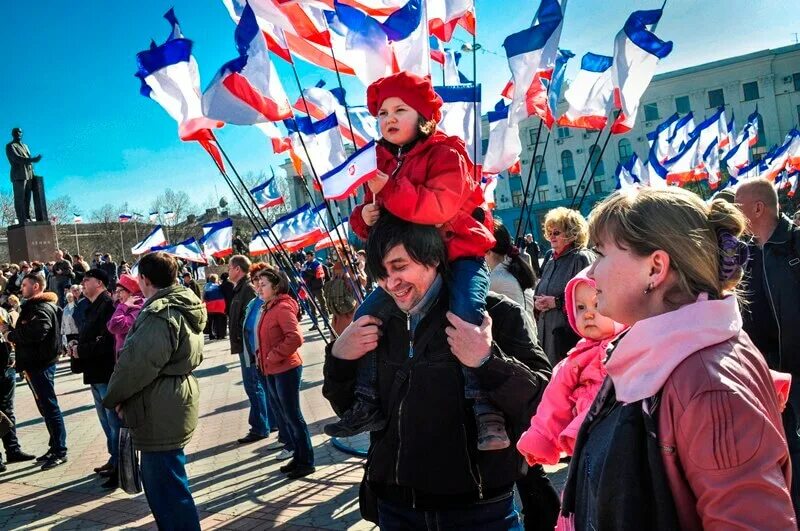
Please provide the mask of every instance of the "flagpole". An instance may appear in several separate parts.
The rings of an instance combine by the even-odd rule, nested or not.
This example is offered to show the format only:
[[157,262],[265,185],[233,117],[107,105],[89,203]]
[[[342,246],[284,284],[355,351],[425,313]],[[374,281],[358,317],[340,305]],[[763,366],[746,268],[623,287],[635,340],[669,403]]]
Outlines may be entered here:
[[138,242],[139,240],[138,231],[137,216],[134,215],[134,220],[133,218],[134,224],[136,241]]
[[480,187],[480,176],[477,174],[479,162],[478,155],[478,130],[481,117],[479,112],[480,104],[478,100],[477,81],[477,16],[475,16],[475,24],[474,31],[472,35],[472,52],[473,74],[473,101],[475,105],[475,113],[473,128],[473,179]]
[[[589,155],[576,188],[576,190],[571,200],[569,208],[571,209],[574,207],[577,197],[581,190],[581,185],[583,184],[586,173],[591,164],[591,159],[593,153],[597,147],[600,138],[605,128],[605,124],[604,127],[598,131],[594,142],[588,151]],[[607,118],[607,123],[611,119]]]
[[[523,201],[520,210],[520,217],[517,226],[514,239],[514,243],[515,245],[520,233],[520,228],[522,230],[523,220],[528,199],[528,193],[530,189],[530,184],[533,173],[535,162],[539,147],[539,142],[543,124],[543,120],[540,119],[540,122],[537,131],[532,157],[530,163],[527,179],[523,191]],[[537,171],[535,187],[538,187],[539,179],[539,174]],[[546,144],[549,139],[550,132],[548,130],[548,136],[545,142]],[[542,161],[544,164],[544,157],[542,157]]]
[[77,254],[80,254],[80,250],[79,243],[77,227],[77,223],[73,223],[74,226],[75,236],[76,250]]
[[[552,131],[548,129],[548,133],[545,139],[541,160],[536,170],[536,176],[533,189],[531,192],[531,196],[535,199],[540,182],[540,178],[542,167],[545,163],[546,155],[549,145],[549,141]],[[525,234],[531,222],[532,202],[528,209],[528,211],[525,220],[524,229],[522,232],[523,236]],[[531,170],[535,162],[535,156],[531,163]],[[529,185],[531,177],[529,173],[528,183]],[[520,218],[520,225],[522,222],[522,215]],[[517,238],[520,237],[518,233]]]
[[120,219],[119,223],[120,235],[121,251],[120,255],[122,260],[124,261],[125,257],[124,252],[124,248],[125,250],[124,244],[122,228],[122,222]]
[[54,230],[55,244],[57,250],[60,246],[59,247],[58,233],[57,224],[55,223],[53,223]]
[[595,165],[593,167],[591,174],[584,190],[580,201],[577,207],[579,213],[582,205],[588,191],[588,190],[592,183],[597,169],[602,162],[602,158],[605,150],[612,135],[610,127],[608,133],[601,149],[600,154]]

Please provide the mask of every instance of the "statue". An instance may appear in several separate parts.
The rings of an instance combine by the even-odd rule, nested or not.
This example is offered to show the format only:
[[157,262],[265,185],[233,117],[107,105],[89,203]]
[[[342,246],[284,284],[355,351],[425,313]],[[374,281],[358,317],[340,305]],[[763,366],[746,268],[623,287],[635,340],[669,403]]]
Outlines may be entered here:
[[[12,133],[12,141],[6,145],[6,153],[11,167],[10,176],[13,187],[15,209],[18,223],[22,224],[32,220],[30,214],[30,206],[35,186],[39,189],[43,188],[40,177],[35,178],[33,171],[33,164],[41,161],[42,155],[32,157],[27,146],[21,142],[23,131],[19,128],[13,128]],[[41,206],[37,200],[37,221],[46,221],[46,216],[41,220]],[[37,199],[40,195],[42,190],[38,190]]]

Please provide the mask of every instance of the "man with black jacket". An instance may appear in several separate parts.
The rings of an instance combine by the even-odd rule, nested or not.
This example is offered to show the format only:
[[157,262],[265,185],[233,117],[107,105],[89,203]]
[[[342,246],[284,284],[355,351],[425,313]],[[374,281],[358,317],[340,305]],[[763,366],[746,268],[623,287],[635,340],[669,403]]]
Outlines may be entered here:
[[49,450],[36,460],[42,464],[42,470],[47,470],[65,463],[67,459],[66,430],[54,387],[55,368],[61,343],[60,332],[60,320],[61,310],[57,305],[57,295],[51,292],[44,292],[45,282],[44,276],[29,272],[22,280],[21,293],[25,301],[22,305],[15,327],[11,331],[6,323],[0,324],[0,330],[6,335],[6,339],[15,345],[17,372],[23,374],[31,389],[38,409],[43,418],[49,433]]
[[745,215],[753,238],[749,246],[750,257],[745,270],[745,297],[747,304],[743,306],[743,328],[766,358],[769,368],[792,374],[792,383],[789,399],[783,413],[783,420],[793,469],[791,491],[795,512],[800,516],[800,227],[794,226],[789,218],[780,214],[778,197],[772,183],[764,179],[749,179],[739,186],[736,193],[736,203]]
[[[5,448],[7,463],[13,463],[31,460],[36,457],[22,451],[16,433],[16,421],[14,411],[14,402],[16,382],[14,366],[15,358],[11,344],[0,336],[0,411],[7,416],[11,424],[9,431],[2,436],[2,441]],[[0,308],[0,322],[11,322],[11,318],[6,310]],[[0,456],[0,473],[7,469]]]
[[435,228],[409,224],[383,212],[367,243],[368,266],[395,303],[380,319],[366,315],[350,325],[326,351],[323,393],[340,416],[353,404],[358,359],[374,349],[378,362],[378,392],[387,427],[372,434],[361,499],[362,516],[390,529],[423,528],[431,518],[443,526],[461,529],[521,529],[513,501],[513,484],[524,476],[526,466],[516,449],[477,451],[477,430],[469,399],[465,399],[462,366],[472,370],[489,399],[504,415],[509,438],[516,439],[529,424],[551,372],[544,353],[531,344],[521,308],[506,299],[487,299],[489,314],[481,327],[470,325],[448,312],[447,287],[441,279],[446,260],[444,245]]
[[102,269],[90,269],[84,276],[82,282],[84,295],[89,302],[77,342],[70,352],[74,359],[73,367],[83,373],[84,384],[90,385],[98,417],[107,440],[107,448],[110,456],[107,463],[95,469],[96,473],[110,478],[101,487],[108,489],[116,489],[118,485],[118,476],[116,472],[118,457],[118,446],[120,422],[116,412],[103,406],[102,401],[107,394],[108,383],[114,370],[115,362],[114,339],[112,334],[108,331],[107,324],[114,312],[114,305],[107,290],[108,276]]

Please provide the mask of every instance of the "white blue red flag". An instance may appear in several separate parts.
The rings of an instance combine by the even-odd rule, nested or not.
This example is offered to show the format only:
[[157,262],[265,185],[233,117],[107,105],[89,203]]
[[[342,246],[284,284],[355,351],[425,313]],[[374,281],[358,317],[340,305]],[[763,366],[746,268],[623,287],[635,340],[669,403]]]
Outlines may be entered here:
[[187,261],[203,264],[208,263],[197,241],[193,236],[183,241],[173,245],[166,244],[152,247],[148,250],[151,252],[162,252],[171,256]]
[[632,175],[626,164],[618,163],[615,173],[615,177],[617,182],[615,189],[618,190],[625,190],[636,189],[640,186],[640,181]]
[[345,217],[342,222],[337,226],[335,230],[330,233],[315,244],[315,250],[318,251],[335,246],[341,246],[345,244],[349,241],[350,231],[349,221]]
[[792,141],[787,151],[788,152],[786,165],[787,171],[800,171],[800,131],[794,129],[789,133],[792,137]]
[[702,160],[698,148],[699,137],[693,137],[687,143],[683,145],[683,149],[674,157],[666,161],[663,165],[667,170],[666,180],[668,184],[680,184],[697,181],[705,177],[702,167]]
[[508,119],[509,106],[500,99],[493,110],[487,113],[487,118],[489,129],[489,137],[482,168],[482,173],[494,175],[510,169],[512,173],[519,173],[519,159],[522,149],[518,126],[509,124]]
[[736,143],[741,143],[746,137],[749,147],[755,146],[759,138],[759,115],[757,107],[756,107],[755,111],[749,115],[746,122],[736,139]]
[[780,173],[790,168],[789,161],[790,155],[793,151],[797,151],[800,144],[800,139],[796,130],[792,130],[787,136],[783,144],[772,152],[769,156],[765,156],[761,161],[760,176],[774,182]]
[[445,51],[442,46],[441,43],[435,36],[431,35],[429,38],[430,56],[432,60],[441,64],[444,65],[446,60],[445,55]]
[[614,46],[613,77],[615,107],[621,111],[611,128],[612,133],[619,134],[628,132],[633,128],[642,96],[653,76],[657,63],[672,51],[672,42],[660,40],[648,27],[658,23],[662,15],[662,9],[653,10],[635,11],[630,15],[623,28],[616,36]]
[[339,200],[344,199],[356,192],[359,186],[365,183],[377,175],[377,158],[375,141],[371,142],[351,155],[339,166],[320,177],[322,187],[323,197],[328,200]]
[[445,58],[443,71],[444,83],[446,85],[456,85],[470,83],[472,82],[459,71],[458,67],[461,57],[461,53],[451,50],[445,50],[444,54]]
[[462,85],[442,87],[434,87],[435,92],[440,95],[443,101],[441,111],[442,117],[437,126],[448,136],[456,136],[462,139],[466,145],[466,149],[472,163],[480,165],[482,160],[481,141],[481,131],[480,124],[476,124],[476,119],[480,121],[481,85]]
[[162,226],[158,225],[140,242],[130,250],[133,255],[139,255],[147,253],[154,247],[165,245],[168,244]]
[[207,223],[202,226],[203,234],[199,242],[203,247],[205,255],[219,258],[227,256],[233,253],[233,223],[230,217],[220,221]]
[[[314,123],[310,117],[297,117],[284,121],[292,143],[293,149],[297,156],[306,164],[313,167],[317,175],[326,173],[343,162],[347,158],[342,139],[338,131],[338,122],[336,114],[332,114]],[[295,167],[298,175],[302,175],[302,168]]]
[[474,0],[426,0],[425,4],[427,12],[428,30],[430,34],[445,42],[449,42],[457,25],[461,25],[471,34],[475,35]]
[[[542,103],[546,101],[547,88],[544,81],[552,78],[555,65],[563,19],[562,8],[558,0],[542,0],[536,15],[535,23],[531,27],[508,36],[503,43],[512,74],[513,92],[509,120],[512,125],[516,125],[522,120],[536,113],[536,104],[542,110]],[[511,96],[510,87],[507,87],[503,95]]]
[[654,149],[651,148],[648,155],[648,159],[645,165],[646,171],[646,183],[644,179],[640,179],[643,185],[654,187],[662,188],[667,186],[667,182],[666,177],[668,172],[667,170],[658,159]]
[[155,211],[157,212],[151,212],[149,215],[149,222],[152,223],[156,223],[158,219],[159,213],[159,212]]
[[559,126],[599,130],[605,127],[610,113],[613,109],[613,87],[611,75],[612,71],[613,58],[588,52],[582,57],[580,70],[563,95],[569,106],[566,112],[558,120]]
[[428,28],[425,23],[425,0],[409,0],[404,6],[393,13],[383,24],[384,29],[389,39],[394,57],[393,72],[408,71],[424,77],[430,75],[430,44]]
[[668,158],[670,159],[675,157],[680,153],[682,153],[685,145],[690,141],[691,135],[695,128],[693,113],[691,111],[678,119],[669,140]]
[[277,179],[273,176],[265,181],[265,182],[251,189],[250,192],[258,205],[259,209],[263,210],[275,206],[284,204],[284,199],[277,186]]
[[203,111],[207,117],[234,124],[247,125],[269,121],[278,121],[292,116],[292,111],[287,97],[274,65],[270,59],[265,38],[257,23],[254,12],[248,3],[244,9],[235,32],[235,41],[240,56],[224,64],[206,89],[202,97]]
[[719,140],[715,138],[710,145],[704,150],[702,157],[702,161],[705,173],[706,173],[709,187],[713,190],[717,188],[721,180],[720,157],[718,146]]
[[728,169],[729,174],[735,177],[739,176],[741,171],[750,164],[750,148],[749,135],[745,134],[742,138],[740,142],[730,148],[725,155],[721,162],[725,163]]
[[128,214],[122,213],[124,214],[119,214],[119,222],[122,223],[126,223],[130,222],[133,218],[132,214]]
[[82,216],[79,214],[73,214],[73,223],[75,224],[82,223]]
[[[273,233],[287,250],[296,250],[314,244],[325,236],[326,231],[321,219],[321,212],[325,209],[324,204],[313,209],[307,204],[276,219],[272,226],[272,233],[265,231],[255,235],[249,246],[251,254],[256,255],[274,251],[277,246],[271,237]],[[269,245],[264,244],[266,239]]]
[[380,138],[376,119],[370,114],[365,106],[346,106],[346,97],[344,91],[338,87],[331,90],[324,88],[324,81],[319,81],[316,86],[303,91],[304,98],[299,98],[294,104],[294,108],[306,113],[317,120],[321,120],[333,113],[336,114],[340,133],[345,141],[355,142],[356,147],[362,147],[372,140],[376,140]]
[[648,141],[651,149],[654,153],[656,160],[663,163],[669,158],[670,146],[670,139],[673,135],[677,123],[681,116],[675,113],[662,123],[658,125],[654,131],[647,134]]
[[720,141],[727,136],[727,126],[725,118],[724,106],[720,106],[714,113],[699,124],[696,127],[690,134],[692,136],[700,136],[698,148],[701,153],[705,153],[709,146],[716,140],[718,146]]

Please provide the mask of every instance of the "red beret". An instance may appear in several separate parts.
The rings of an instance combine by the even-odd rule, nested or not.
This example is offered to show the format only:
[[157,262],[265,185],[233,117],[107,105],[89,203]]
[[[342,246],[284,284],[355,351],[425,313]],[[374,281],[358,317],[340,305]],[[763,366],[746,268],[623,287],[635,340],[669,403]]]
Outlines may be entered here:
[[398,97],[415,110],[428,121],[432,119],[438,123],[441,118],[441,113],[440,109],[443,103],[441,97],[434,91],[429,77],[422,77],[406,71],[402,71],[374,81],[367,89],[367,102],[368,110],[373,116],[377,116],[379,108],[388,97]]

